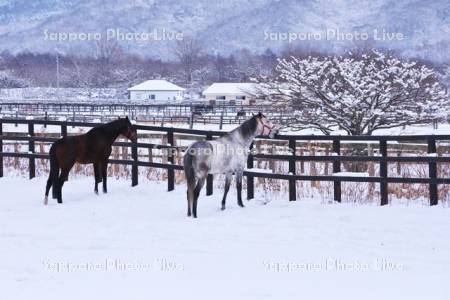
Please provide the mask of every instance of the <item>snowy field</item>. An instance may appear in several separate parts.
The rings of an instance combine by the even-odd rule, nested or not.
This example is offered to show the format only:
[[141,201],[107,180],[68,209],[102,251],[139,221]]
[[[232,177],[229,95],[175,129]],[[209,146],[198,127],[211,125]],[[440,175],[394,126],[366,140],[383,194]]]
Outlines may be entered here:
[[133,189],[127,181],[109,179],[109,194],[96,196],[93,192],[93,178],[73,178],[64,188],[64,205],[57,205],[53,199],[47,207],[42,205],[45,179],[2,178],[0,182],[0,265],[1,299],[253,299],[448,299],[450,295],[448,283],[450,272],[450,221],[448,208],[444,207],[393,205],[385,207],[327,203],[319,199],[288,202],[285,197],[275,197],[265,205],[261,196],[249,202],[244,209],[237,207],[235,191],[230,191],[227,211],[218,210],[222,192],[217,189],[212,197],[201,196],[199,203],[199,219],[185,217],[186,206],[184,186],[177,186],[175,191],[166,193],[166,184],[143,182]]

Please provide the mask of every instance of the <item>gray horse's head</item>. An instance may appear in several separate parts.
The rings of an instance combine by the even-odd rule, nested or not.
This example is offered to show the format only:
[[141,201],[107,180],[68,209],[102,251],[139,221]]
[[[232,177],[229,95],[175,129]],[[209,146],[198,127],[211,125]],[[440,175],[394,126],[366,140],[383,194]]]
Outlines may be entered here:
[[276,125],[271,122],[265,115],[260,112],[258,114],[253,116],[256,119],[257,123],[257,129],[259,133],[260,131],[260,135],[265,136],[272,138],[279,132],[279,126]]

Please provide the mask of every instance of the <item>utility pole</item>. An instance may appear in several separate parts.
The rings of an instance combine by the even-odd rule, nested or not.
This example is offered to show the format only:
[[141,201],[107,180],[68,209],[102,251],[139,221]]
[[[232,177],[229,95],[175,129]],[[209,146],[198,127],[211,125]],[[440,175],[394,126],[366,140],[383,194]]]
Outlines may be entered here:
[[59,81],[59,53],[57,49],[56,54],[56,81],[57,95],[58,100],[59,98],[59,84],[60,86]]

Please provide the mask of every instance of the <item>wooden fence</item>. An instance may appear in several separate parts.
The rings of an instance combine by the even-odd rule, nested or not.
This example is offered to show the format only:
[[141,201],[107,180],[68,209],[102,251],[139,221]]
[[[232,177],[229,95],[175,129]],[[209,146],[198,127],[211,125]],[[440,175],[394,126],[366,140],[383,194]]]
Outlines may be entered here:
[[[438,177],[437,167],[438,163],[450,163],[450,156],[438,156],[437,151],[437,142],[450,143],[450,135],[377,136],[354,136],[278,135],[274,140],[286,142],[290,154],[277,154],[251,153],[248,158],[247,169],[244,174],[247,180],[247,199],[254,199],[254,178],[263,178],[284,180],[288,182],[289,190],[289,200],[295,201],[297,196],[297,181],[324,181],[333,182],[334,196],[334,201],[341,202],[341,182],[361,182],[376,183],[380,185],[380,205],[388,205],[388,184],[393,183],[418,184],[428,184],[430,205],[438,205],[438,185],[450,184],[450,178],[446,177],[442,178]],[[132,159],[111,159],[110,163],[131,166],[131,174],[132,186],[137,185],[139,180],[138,167],[145,167],[165,169],[167,173],[168,192],[175,188],[175,170],[184,170],[181,165],[175,164],[175,156],[172,151],[181,151],[185,148],[175,146],[175,134],[189,135],[208,140],[223,135],[221,131],[211,131],[136,125],[139,137],[148,132],[157,132],[165,135],[167,144],[157,144],[138,141],[134,143],[126,142],[116,142],[114,146],[130,147]],[[33,120],[0,120],[0,177],[3,177],[3,158],[8,157],[25,158],[29,160],[28,172],[31,179],[36,175],[36,159],[48,159],[48,153],[36,153],[35,148],[36,142],[43,142],[50,143],[56,140],[56,137],[37,136],[35,132],[35,125],[55,126],[59,127],[61,136],[67,136],[69,127],[93,127],[99,123],[70,122]],[[428,178],[399,177],[388,176],[388,163],[428,163]],[[410,142],[418,142],[427,143],[428,155],[398,156],[388,156],[388,143],[393,141]],[[379,155],[369,156],[365,155],[355,156],[341,155],[341,143],[356,143],[358,142],[376,142],[379,146]],[[380,171],[378,176],[353,176],[356,174],[341,173],[341,164],[348,162],[373,162],[379,164]],[[299,155],[296,144],[303,141],[329,141],[332,145],[332,155]],[[331,162],[333,166],[333,175],[312,175],[298,174],[296,162]],[[288,162],[289,172],[284,174],[278,173],[262,172],[253,169],[255,160],[271,160]],[[138,159],[138,149],[165,149],[169,152],[167,163],[142,161]],[[3,143],[5,141],[19,141],[28,143],[28,152],[11,152],[3,151]],[[9,132],[3,132],[4,125],[21,124],[27,126],[26,135]],[[209,175],[207,179],[206,190],[207,195],[211,195],[213,191],[213,176]],[[265,140],[260,137],[256,140]]]
[[208,124],[219,125],[220,130],[223,125],[232,124],[239,124],[246,120],[251,112],[260,111],[264,111],[271,119],[281,121],[286,121],[292,118],[292,110],[284,110],[276,109],[272,106],[260,104],[259,105],[219,104],[212,105],[206,102],[202,103],[198,102],[190,104],[146,104],[126,103],[127,100],[123,100],[124,103],[82,103],[60,102],[18,101],[12,102],[4,101],[0,102],[0,115],[5,119],[26,119],[30,117],[47,121],[63,120],[74,122],[95,122],[96,119],[103,123],[116,118],[119,116],[127,115],[132,119],[141,122],[149,123],[162,126],[166,123],[184,124],[188,124],[192,127],[195,124]]

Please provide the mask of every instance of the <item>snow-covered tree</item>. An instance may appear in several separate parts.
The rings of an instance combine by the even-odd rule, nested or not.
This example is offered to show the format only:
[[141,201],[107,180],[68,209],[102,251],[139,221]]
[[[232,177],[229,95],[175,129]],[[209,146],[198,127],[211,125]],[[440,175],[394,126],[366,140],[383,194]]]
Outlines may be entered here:
[[443,69],[439,75],[440,80],[447,88],[448,90],[450,87],[450,65],[445,65],[444,64]]
[[390,55],[375,51],[369,53],[345,56],[319,57],[308,57],[304,59],[299,59],[295,57],[279,60],[277,67],[278,76],[275,80],[268,78],[258,78],[261,88],[259,93],[277,105],[288,105],[294,112],[294,116],[289,125],[297,129],[312,128],[318,129],[327,134],[339,128],[351,135],[371,134],[376,130],[396,127],[411,124],[429,123],[444,116],[442,108],[447,98],[445,87],[439,83],[438,77],[432,69],[413,61],[404,61]]
[[10,74],[9,72],[5,71],[0,71],[0,88],[19,88],[26,87],[29,85],[27,81],[16,77]]

